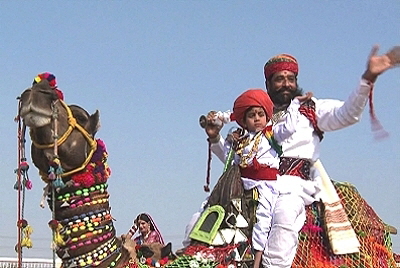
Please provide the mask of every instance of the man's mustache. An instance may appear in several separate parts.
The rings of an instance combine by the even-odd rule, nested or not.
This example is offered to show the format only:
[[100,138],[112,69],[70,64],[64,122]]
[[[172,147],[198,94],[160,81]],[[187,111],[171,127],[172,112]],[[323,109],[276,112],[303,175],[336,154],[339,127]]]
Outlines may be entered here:
[[275,92],[280,93],[281,93],[285,91],[292,92],[293,90],[291,88],[287,87],[282,87],[280,88]]

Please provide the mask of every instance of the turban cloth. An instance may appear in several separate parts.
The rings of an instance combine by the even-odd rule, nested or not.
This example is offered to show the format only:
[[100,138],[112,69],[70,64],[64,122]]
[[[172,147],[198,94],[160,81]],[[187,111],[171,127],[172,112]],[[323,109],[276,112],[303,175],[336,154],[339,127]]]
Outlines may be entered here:
[[57,84],[55,75],[48,72],[43,72],[45,73],[41,73],[36,76],[33,81],[32,86],[38,83],[43,80],[47,80],[49,82],[49,86],[55,90],[57,95],[59,99],[63,100],[64,99],[63,92],[57,88]]
[[32,86],[39,82],[43,80],[47,80],[49,83],[50,87],[55,88],[57,87],[56,81],[56,77],[52,74],[48,72],[44,72],[46,73],[41,73],[36,76],[33,81]]
[[288,54],[280,54],[275,56],[268,60],[264,67],[264,71],[265,79],[267,80],[275,73],[280,71],[287,70],[293,72],[297,77],[299,67],[298,66],[297,60],[292,56]]
[[273,108],[274,106],[268,94],[264,90],[260,89],[249,89],[243,93],[235,100],[233,110],[233,117],[240,126],[244,128],[244,120],[245,112],[251,107],[262,107],[266,113],[267,117],[268,117],[267,121],[272,118],[273,112]]

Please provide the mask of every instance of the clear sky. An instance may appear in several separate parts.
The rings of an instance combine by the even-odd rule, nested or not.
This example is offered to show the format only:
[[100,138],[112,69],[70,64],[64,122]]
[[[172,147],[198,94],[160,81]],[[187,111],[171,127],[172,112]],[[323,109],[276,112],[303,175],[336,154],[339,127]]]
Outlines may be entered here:
[[[124,233],[130,228],[133,218],[140,212],[150,212],[167,242],[171,241],[175,249],[180,248],[185,225],[207,195],[203,190],[205,180],[207,157],[206,135],[198,124],[199,116],[213,109],[224,110],[231,109],[235,98],[247,88],[264,88],[263,66],[270,57],[279,53],[291,53],[298,59],[300,66],[299,85],[319,98],[335,98],[345,100],[357,86],[371,48],[376,43],[381,45],[380,54],[400,43],[400,0],[378,1],[355,0],[351,1],[145,1],[22,1],[2,1],[0,11],[0,74],[1,78],[0,121],[1,175],[0,200],[0,256],[16,256],[14,249],[16,238],[17,193],[13,188],[17,163],[17,125],[13,120],[17,112],[17,96],[30,85],[36,74],[45,71],[53,72],[68,103],[80,105],[92,113],[98,108],[102,125],[96,137],[103,139],[107,146],[112,176],[109,181],[110,200],[118,234]],[[349,128],[332,133],[327,133],[322,145],[322,162],[333,179],[353,183],[385,222],[400,228],[400,185],[399,181],[400,121],[400,68],[389,71],[380,77],[375,86],[374,97],[377,114],[386,130],[391,134],[388,139],[378,142],[374,141],[370,129],[368,110],[364,112],[361,122]],[[51,232],[47,224],[51,217],[50,210],[38,207],[44,185],[39,178],[37,171],[32,164],[29,172],[34,188],[26,193],[25,217],[35,230],[32,236],[34,247],[23,252],[25,257],[51,257],[50,242]],[[212,184],[216,183],[223,166],[216,157],[212,165]],[[395,251],[400,253],[400,235],[393,237]]]

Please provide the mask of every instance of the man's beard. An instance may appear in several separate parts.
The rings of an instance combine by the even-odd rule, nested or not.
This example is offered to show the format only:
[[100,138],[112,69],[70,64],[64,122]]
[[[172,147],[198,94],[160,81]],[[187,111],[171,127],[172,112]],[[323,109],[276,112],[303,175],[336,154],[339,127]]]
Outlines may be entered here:
[[279,89],[275,91],[276,90],[268,90],[268,93],[271,99],[274,104],[276,110],[283,110],[287,108],[291,102],[291,100],[295,98],[297,96],[302,96],[303,94],[303,89],[298,86],[297,86],[296,90],[292,90],[286,87],[282,87]]

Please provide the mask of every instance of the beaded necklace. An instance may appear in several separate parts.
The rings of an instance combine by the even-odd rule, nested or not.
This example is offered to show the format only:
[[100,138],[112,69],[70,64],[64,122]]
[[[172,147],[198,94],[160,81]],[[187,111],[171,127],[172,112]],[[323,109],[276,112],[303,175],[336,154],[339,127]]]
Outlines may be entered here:
[[287,110],[282,110],[280,111],[279,111],[273,114],[272,118],[271,119],[273,125],[275,125],[280,119],[281,118],[287,113]]
[[[262,131],[259,131],[251,140],[249,136],[248,136],[239,142],[238,147],[236,154],[237,153],[240,159],[239,164],[240,167],[245,168],[249,165],[248,160],[255,157],[258,150],[258,147],[261,140],[262,135],[263,135]],[[251,149],[248,154],[244,154],[243,152],[245,147],[247,147],[254,139],[254,143]]]
[[107,164],[107,154],[104,143],[98,139],[98,147],[91,160],[84,171],[71,175],[71,180],[73,186],[60,191],[56,197],[57,206],[66,217],[60,220],[60,224],[61,228],[59,232],[64,243],[58,244],[57,255],[63,258],[63,267],[83,267],[106,266],[111,268],[117,265],[122,255],[122,252],[117,241],[110,211],[107,188],[108,188],[107,180],[110,175],[110,170]]
[[116,240],[115,236],[112,240],[85,254],[68,260],[64,262],[65,267],[90,267],[97,266],[114,255],[114,254],[119,253],[119,254],[116,258],[108,267],[112,267],[115,266],[121,255],[120,250],[116,244]]

